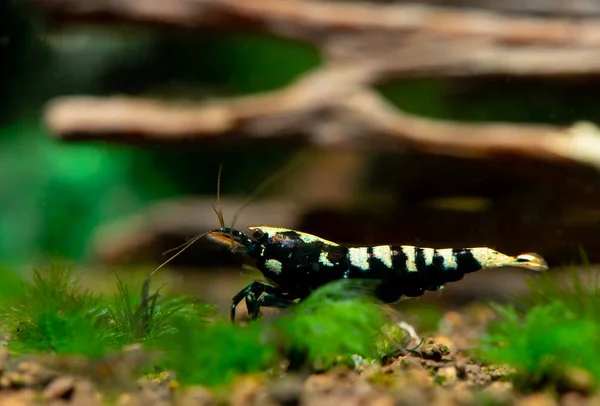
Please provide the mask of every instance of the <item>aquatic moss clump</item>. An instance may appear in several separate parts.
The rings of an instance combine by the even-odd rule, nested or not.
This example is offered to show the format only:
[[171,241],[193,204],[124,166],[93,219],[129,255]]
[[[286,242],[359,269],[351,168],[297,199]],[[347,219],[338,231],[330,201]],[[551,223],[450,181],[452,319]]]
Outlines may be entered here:
[[[600,306],[600,285],[599,274],[591,269],[583,250],[581,256],[584,269],[573,267],[566,273],[548,273],[530,280],[530,294],[521,301],[518,309],[514,306],[494,305],[494,310],[502,317],[503,321],[492,325],[490,331],[483,344],[481,354],[485,359],[514,366],[518,372],[513,382],[522,389],[536,389],[544,386],[582,390],[600,389]],[[586,388],[573,388],[586,381]]]
[[239,373],[256,373],[279,368],[286,363],[291,368],[310,367],[314,369],[326,369],[339,362],[351,364],[353,354],[366,358],[379,358],[378,345],[382,326],[386,320],[385,313],[380,305],[340,284],[332,283],[319,289],[303,302],[274,318],[265,318],[243,325],[217,320],[205,329],[177,317],[175,324],[178,330],[171,336],[165,336],[158,345],[164,353],[164,363],[161,367],[176,371],[180,381],[185,384],[200,384],[213,386],[224,384]]
[[96,322],[102,311],[101,301],[100,297],[82,288],[67,266],[52,264],[45,268],[35,270],[32,282],[26,284],[21,292],[2,304],[0,316],[3,326],[7,327],[10,337],[9,348],[17,352],[27,351],[78,354],[95,357],[103,355],[107,350],[102,336],[97,335]]
[[120,347],[134,343],[153,341],[164,335],[169,335],[175,332],[175,326],[170,322],[170,318],[175,315],[181,318],[189,318],[198,326],[206,324],[206,318],[212,316],[216,313],[216,308],[209,304],[199,302],[195,299],[184,297],[160,298],[160,291],[150,293],[150,279],[145,279],[142,283],[141,293],[133,294],[125,283],[117,277],[117,291],[112,300],[107,303],[104,314],[108,329],[108,337],[114,347]]
[[154,366],[154,370],[173,370],[182,384],[223,385],[239,374],[256,373],[280,369],[284,364],[289,368],[307,367],[323,370],[341,362],[351,366],[356,355],[363,359],[381,359],[381,348],[394,348],[394,345],[381,345],[395,334],[384,333],[383,326],[388,321],[383,307],[370,296],[368,288],[361,284],[342,281],[329,284],[320,288],[304,301],[273,317],[265,317],[247,324],[234,324],[216,315],[213,306],[186,298],[162,298],[158,291],[151,292],[149,278],[142,281],[140,289],[132,290],[117,277],[115,294],[112,298],[95,294],[84,288],[68,267],[54,264],[35,271],[32,281],[24,283],[22,291],[0,304],[0,322],[9,335],[9,349],[20,354],[43,353],[78,355],[97,359],[118,351],[130,344],[139,343],[145,350],[159,355]]
[[228,383],[231,379],[240,374],[260,372],[277,364],[278,356],[275,345],[263,339],[263,331],[260,323],[255,323],[245,326],[235,325],[227,321],[219,320],[209,326],[198,326],[189,319],[177,317],[172,322],[177,331],[168,337],[164,335],[156,347],[163,352],[162,360],[159,364],[160,368],[176,371],[177,381],[185,385],[200,384],[210,386],[216,386]]
[[208,308],[189,299],[181,298],[166,299],[159,297],[158,292],[150,293],[149,280],[144,281],[141,295],[131,295],[128,287],[117,279],[117,294],[112,298],[106,298],[83,288],[68,266],[52,262],[47,267],[34,270],[32,281],[24,282],[21,290],[0,302],[0,323],[9,337],[8,346],[14,353],[48,353],[78,355],[97,358],[118,350],[129,344],[150,340],[172,331],[172,327],[167,320],[175,314],[183,315],[187,314],[199,321]]
[[[600,381],[600,359],[598,355],[600,347],[600,326],[590,314],[579,315],[570,310],[563,302],[555,302],[534,307],[523,316],[512,306],[494,306],[495,311],[504,319],[491,327],[490,332],[484,339],[480,354],[487,361],[510,365],[516,369],[514,384],[522,390],[532,390],[547,387],[586,390],[597,388]],[[586,388],[573,388],[573,376],[574,370],[587,375],[589,383]]]
[[347,361],[351,355],[358,355],[364,358],[379,358],[378,350],[382,335],[382,327],[388,320],[382,307],[367,295],[353,289],[344,281],[329,283],[317,290],[294,309],[290,314],[276,322],[274,327],[278,330],[284,352],[304,360],[314,367],[326,369],[338,361],[340,356],[345,357]]
[[547,273],[538,278],[532,279],[529,284],[531,293],[525,302],[529,307],[545,305],[558,301],[562,303],[570,311],[577,315],[590,315],[600,324],[600,273],[589,268],[589,266],[585,266],[584,270],[573,267],[567,271],[566,276],[564,272],[558,275]]
[[545,386],[568,390],[590,391],[600,389],[600,325],[600,281],[598,272],[592,271],[584,251],[580,251],[583,268],[573,267],[566,273],[546,273],[537,278],[532,278],[529,283],[530,289],[529,295],[519,300],[520,306],[493,305],[494,310],[504,319],[492,325],[480,351],[483,358],[493,362],[506,363],[516,368],[515,385],[526,390],[536,389]]

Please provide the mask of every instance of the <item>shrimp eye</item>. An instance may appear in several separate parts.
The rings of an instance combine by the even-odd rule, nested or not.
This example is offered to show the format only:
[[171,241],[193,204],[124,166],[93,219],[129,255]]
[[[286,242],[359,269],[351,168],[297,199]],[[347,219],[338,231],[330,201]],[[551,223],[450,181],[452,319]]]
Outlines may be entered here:
[[265,232],[258,228],[256,228],[251,231],[251,236],[255,239],[259,241],[265,237]]
[[530,259],[528,258],[518,257],[516,260],[516,262],[520,262],[522,263],[526,262],[530,262]]

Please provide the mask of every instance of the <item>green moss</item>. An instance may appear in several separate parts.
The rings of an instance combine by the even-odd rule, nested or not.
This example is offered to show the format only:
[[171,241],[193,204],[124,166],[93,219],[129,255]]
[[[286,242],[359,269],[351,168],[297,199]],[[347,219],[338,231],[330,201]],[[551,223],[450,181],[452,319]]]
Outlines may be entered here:
[[279,330],[285,352],[296,357],[304,358],[307,362],[322,369],[327,369],[339,361],[338,355],[358,355],[364,358],[379,358],[378,345],[382,339],[382,327],[387,320],[380,305],[370,299],[364,294],[356,290],[345,281],[331,283],[320,288],[299,305],[290,315],[277,321],[275,327]]
[[[600,285],[597,274],[590,269],[585,253],[581,252],[583,269],[572,267],[567,274],[549,272],[530,281],[530,295],[517,301],[523,304],[518,310],[515,306],[493,305],[494,310],[502,317],[503,321],[493,324],[484,340],[480,353],[487,361],[509,364],[516,369],[514,383],[522,389],[534,389],[545,386],[567,390],[585,390],[581,387],[588,385],[587,390],[600,388],[600,294]],[[588,382],[583,386],[582,381]],[[587,379],[580,379],[583,375]]]
[[593,376],[593,385],[600,383],[600,359],[597,354],[600,347],[600,326],[591,315],[580,315],[570,310],[564,302],[555,302],[533,307],[523,318],[513,306],[493,306],[504,320],[494,324],[490,332],[485,338],[480,352],[484,359],[492,362],[512,365],[516,370],[515,384],[522,389],[536,389],[546,386],[556,387],[569,386],[570,372],[575,368],[587,371]]
[[354,368],[356,360],[380,360],[383,348],[397,349],[390,342],[400,336],[390,329],[382,329],[387,320],[382,306],[368,297],[368,291],[361,286],[343,281],[323,286],[298,305],[274,318],[267,317],[243,326],[230,323],[216,316],[213,306],[184,298],[161,298],[158,292],[151,293],[149,279],[144,280],[138,294],[133,292],[120,279],[116,280],[117,294],[109,298],[95,294],[82,287],[69,268],[58,264],[35,271],[32,281],[24,284],[24,289],[10,300],[0,303],[1,320],[10,335],[9,348],[19,353],[48,353],[82,355],[96,359],[118,351],[128,344],[141,343],[146,349],[161,355],[154,366],[158,370],[174,370],[182,384],[223,385],[239,374],[260,373],[278,368],[286,364],[291,368],[309,367],[320,370],[341,364]]
[[323,370],[339,364],[354,366],[352,355],[368,358],[380,359],[377,346],[382,339],[381,328],[386,320],[381,306],[343,283],[333,283],[320,288],[304,301],[289,311],[274,319],[265,318],[242,326],[219,320],[203,327],[177,317],[177,331],[172,335],[163,337],[156,345],[165,353],[163,367],[175,370],[182,384],[220,385],[227,383],[235,376],[242,373],[254,373],[278,368],[285,363],[290,368],[309,367],[318,370]]
[[200,303],[190,298],[176,298],[161,299],[158,291],[152,294],[150,292],[150,279],[145,279],[142,284],[141,294],[135,295],[131,294],[127,285],[117,277],[117,292],[106,308],[105,317],[108,321],[110,342],[116,347],[121,347],[128,344],[153,340],[163,335],[173,333],[175,328],[168,319],[176,313],[181,317],[188,317],[197,323],[200,317],[210,315],[214,313],[215,308],[211,305]]
[[386,323],[381,330],[382,332],[377,341],[377,347],[379,355],[381,356],[384,362],[388,359],[406,353],[406,345],[408,345],[410,340],[408,333],[397,324],[390,323]]
[[[81,355],[97,358],[119,349],[128,344],[145,341],[169,332],[173,328],[166,322],[173,314],[192,315],[198,319],[205,313],[203,306],[194,307],[191,300],[178,298],[164,301],[157,293],[150,294],[149,279],[144,282],[142,292],[136,299],[132,298],[126,285],[117,279],[118,294],[113,298],[108,299],[84,289],[69,267],[58,263],[52,263],[48,266],[34,271],[32,281],[23,283],[23,289],[0,302],[0,321],[10,337],[9,348],[17,353],[40,352]],[[204,310],[196,312],[200,307]]]
[[593,317],[598,322],[600,322],[600,290],[599,275],[587,266],[583,269],[572,267],[568,271],[566,276],[564,271],[558,274],[547,273],[530,281],[531,294],[525,302],[529,307],[542,305],[560,301],[568,309],[576,315],[584,315],[588,314]]
[[9,342],[9,347],[16,351],[36,351],[80,354],[90,356],[99,356],[107,352],[101,337],[97,335],[95,323],[102,310],[100,298],[79,285],[77,278],[73,277],[69,268],[62,265],[53,264],[46,268],[35,270],[32,282],[25,285],[22,293],[2,303],[1,314],[3,325],[7,327],[12,338]]
[[160,367],[176,371],[178,381],[185,385],[199,384],[211,386],[226,384],[238,374],[259,372],[275,365],[278,358],[275,346],[265,341],[262,336],[262,327],[260,323],[252,323],[247,326],[235,325],[226,321],[218,321],[208,326],[199,326],[189,319],[177,317],[174,321],[175,333],[168,337],[164,336],[157,344],[164,354]]

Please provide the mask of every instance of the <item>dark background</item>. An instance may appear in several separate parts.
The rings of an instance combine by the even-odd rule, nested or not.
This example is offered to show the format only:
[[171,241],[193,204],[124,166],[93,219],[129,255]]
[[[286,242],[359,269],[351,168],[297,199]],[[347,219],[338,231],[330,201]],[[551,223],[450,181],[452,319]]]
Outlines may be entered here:
[[[54,138],[43,122],[44,105],[59,95],[131,95],[177,100],[203,101],[218,97],[254,94],[286,86],[299,76],[322,63],[322,58],[312,46],[272,36],[241,32],[198,32],[129,25],[77,24],[55,25],[36,5],[7,0],[0,3],[0,253],[2,267],[20,269],[49,255],[84,263],[154,266],[163,259],[162,251],[184,242],[187,237],[219,225],[208,200],[215,196],[218,166],[224,164],[221,192],[231,203],[224,215],[230,220],[236,207],[263,182],[301,154],[306,154],[300,169],[281,179],[258,198],[248,220],[260,224],[281,219],[285,226],[296,227],[332,240],[357,244],[398,243],[443,246],[493,246],[510,254],[526,251],[539,251],[555,267],[581,262],[580,247],[596,262],[600,245],[596,225],[600,219],[597,169],[526,158],[469,159],[424,154],[413,150],[387,151],[312,148],[302,143],[261,142],[214,144],[187,142],[176,144],[150,143],[139,145],[100,142],[66,143]],[[566,126],[580,120],[597,122],[600,115],[597,102],[599,81],[596,75],[565,77],[474,76],[452,79],[427,78],[403,79],[380,85],[378,91],[401,109],[421,116],[467,122],[501,121],[517,123],[548,123]],[[190,196],[202,199],[188,211],[176,211],[181,218],[169,225],[169,215],[156,214],[161,219],[143,217],[157,238],[149,242],[128,220],[168,198],[172,202]],[[201,266],[206,270],[227,260],[227,254],[204,245],[174,264]],[[271,198],[282,199],[280,218],[260,205]],[[184,218],[195,224],[186,229]],[[106,229],[107,223],[124,225]]]

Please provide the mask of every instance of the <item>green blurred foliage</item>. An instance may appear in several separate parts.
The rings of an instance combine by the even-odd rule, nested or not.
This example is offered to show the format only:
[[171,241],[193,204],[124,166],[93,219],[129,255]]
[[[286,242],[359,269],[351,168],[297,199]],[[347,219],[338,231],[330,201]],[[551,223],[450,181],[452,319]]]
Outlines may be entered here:
[[[488,335],[484,339],[479,353],[486,360],[497,363],[506,363],[516,368],[515,383],[521,390],[534,390],[542,387],[555,388],[559,390],[596,390],[600,388],[600,318],[600,285],[597,272],[588,267],[584,270],[573,268],[567,275],[547,273],[531,281],[531,294],[522,300],[515,300],[521,306],[511,305],[493,305],[494,310],[501,316],[501,320],[491,325]],[[583,382],[590,382],[586,388],[576,387]],[[586,263],[585,255],[582,262]]]
[[[188,194],[215,194],[218,165],[224,163],[223,192],[247,195],[295,152],[292,146],[281,146],[214,151],[188,144],[176,147],[150,146],[139,148],[100,144],[64,144],[55,140],[41,125],[42,109],[45,102],[55,96],[69,94],[142,94],[181,99],[197,99],[234,94],[244,94],[277,88],[288,83],[298,75],[320,63],[319,55],[309,47],[275,38],[237,35],[209,36],[138,29],[102,28],[47,30],[44,20],[20,2],[9,1],[0,4],[0,95],[5,102],[0,116],[0,263],[36,262],[37,257],[47,255],[80,259],[86,254],[87,238],[98,225],[135,212],[157,199]],[[270,165],[258,165],[259,160],[269,155]]]
[[492,78],[469,78],[462,81],[458,80],[429,79],[425,78],[395,81],[378,86],[380,93],[391,102],[409,112],[420,115],[458,121],[473,122],[492,121],[526,123],[531,122],[541,122],[568,125],[581,120],[600,121],[600,114],[595,107],[595,92],[588,90],[597,88],[600,84],[594,79],[578,82],[553,81],[549,79],[539,79],[490,77]]
[[[59,256],[80,257],[84,252],[85,238],[95,226],[116,216],[131,213],[153,198],[175,193],[175,189],[160,173],[154,174],[152,183],[145,185],[140,182],[133,188],[132,166],[135,162],[135,151],[114,147],[83,144],[66,147],[57,142],[41,129],[25,124],[16,123],[0,129],[0,185],[0,232],[2,243],[0,254],[3,261],[48,254]],[[13,140],[14,134],[21,134]]]
[[600,325],[591,314],[580,315],[573,312],[562,302],[554,301],[553,303],[537,306],[528,311],[524,317],[512,306],[494,306],[495,310],[501,315],[502,321],[494,324],[489,335],[485,338],[481,353],[486,360],[497,363],[508,364],[516,368],[517,373],[513,379],[517,387],[523,390],[535,390],[545,387],[566,390],[581,390],[582,388],[573,387],[572,375],[581,371],[589,376],[590,386],[597,388],[600,381],[600,358],[598,354],[600,347]]
[[531,294],[521,301],[525,306],[532,307],[538,305],[549,305],[557,301],[561,302],[572,312],[577,315],[591,315],[600,325],[600,275],[597,270],[592,268],[589,263],[585,252],[580,248],[580,258],[578,262],[582,263],[583,267],[578,267],[572,266],[565,270],[559,273],[548,272],[541,275],[539,277],[530,279],[528,283]]
[[412,326],[422,335],[435,334],[439,329],[439,324],[442,319],[444,314],[442,310],[438,305],[416,301],[406,300],[401,302],[397,309],[401,312],[399,318]]

